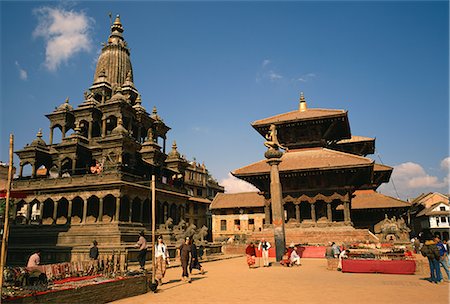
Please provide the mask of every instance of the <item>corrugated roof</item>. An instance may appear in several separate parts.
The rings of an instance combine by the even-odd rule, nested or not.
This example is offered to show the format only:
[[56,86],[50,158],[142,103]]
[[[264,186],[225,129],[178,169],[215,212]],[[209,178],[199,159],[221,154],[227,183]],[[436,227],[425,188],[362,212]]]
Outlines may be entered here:
[[245,207],[264,207],[264,197],[256,192],[245,192],[243,193],[218,193],[213,200],[211,204],[210,209],[236,208]]
[[[373,160],[365,157],[329,149],[325,148],[306,148],[302,149],[290,150],[282,155],[282,161],[279,166],[279,172],[328,169],[364,166],[372,165]],[[238,176],[261,174],[270,173],[270,168],[265,159],[260,161],[240,168],[232,172],[233,175]]]
[[343,110],[326,109],[314,108],[309,108],[305,111],[301,111],[297,110],[285,113],[280,114],[259,120],[254,121],[251,126],[255,126],[271,124],[277,124],[278,122],[299,121],[304,120],[308,120],[325,117],[337,116],[346,115],[347,111]]
[[[352,198],[351,205],[351,209],[367,209],[390,208],[394,208],[409,207],[412,205],[405,201],[388,196],[377,192],[373,190],[358,190],[354,192],[355,196]],[[344,207],[338,205],[337,210],[342,210]]]

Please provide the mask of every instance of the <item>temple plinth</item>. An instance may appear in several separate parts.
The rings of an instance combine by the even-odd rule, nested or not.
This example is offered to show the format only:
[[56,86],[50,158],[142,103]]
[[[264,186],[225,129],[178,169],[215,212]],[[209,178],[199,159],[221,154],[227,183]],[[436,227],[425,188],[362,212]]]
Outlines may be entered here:
[[265,152],[265,156],[270,167],[270,191],[272,214],[272,220],[274,232],[275,246],[276,254],[276,258],[277,262],[281,261],[285,251],[286,246],[285,242],[284,215],[284,211],[282,199],[282,189],[280,181],[278,166],[280,164],[283,153],[280,151],[273,148],[269,148],[269,150]]

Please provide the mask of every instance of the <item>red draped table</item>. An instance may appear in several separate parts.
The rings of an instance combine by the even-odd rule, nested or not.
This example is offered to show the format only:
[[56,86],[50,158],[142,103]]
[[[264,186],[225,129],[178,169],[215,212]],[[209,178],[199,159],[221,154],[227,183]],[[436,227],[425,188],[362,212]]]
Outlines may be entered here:
[[414,260],[373,260],[351,259],[344,259],[342,262],[342,272],[361,273],[374,273],[397,274],[414,274],[416,269],[416,264]]

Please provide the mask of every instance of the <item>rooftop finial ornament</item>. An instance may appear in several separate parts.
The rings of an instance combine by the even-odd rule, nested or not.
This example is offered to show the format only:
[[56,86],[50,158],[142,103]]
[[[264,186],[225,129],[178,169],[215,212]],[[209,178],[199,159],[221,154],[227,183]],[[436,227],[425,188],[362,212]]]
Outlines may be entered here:
[[304,112],[308,109],[307,108],[306,100],[305,100],[303,92],[302,93],[301,91],[300,96],[299,110],[300,112]]

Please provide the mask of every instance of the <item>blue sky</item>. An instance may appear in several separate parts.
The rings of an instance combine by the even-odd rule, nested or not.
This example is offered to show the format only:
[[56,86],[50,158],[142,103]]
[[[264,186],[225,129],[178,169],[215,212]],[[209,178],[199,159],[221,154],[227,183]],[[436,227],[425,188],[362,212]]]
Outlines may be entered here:
[[[91,85],[96,61],[102,44],[109,35],[109,13],[120,14],[125,29],[124,36],[131,50],[135,84],[142,96],[144,106],[150,111],[155,104],[160,115],[172,129],[169,133],[169,141],[176,140],[181,153],[205,163],[213,175],[232,191],[246,188],[228,176],[229,171],[263,158],[263,139],[250,125],[251,121],[297,109],[299,91],[303,91],[310,107],[348,109],[352,134],[376,137],[377,152],[385,164],[395,166],[394,179],[401,199],[427,191],[448,192],[449,142],[449,9],[447,1],[375,2],[364,1],[332,2],[126,2],[9,2],[1,1],[1,43],[0,160],[7,161],[8,133],[14,132],[16,150],[33,140],[39,128],[43,128],[44,139],[48,140],[48,120],[44,117],[69,96],[71,105],[81,104],[84,91]],[[391,185],[381,187],[381,192],[397,196]]]

